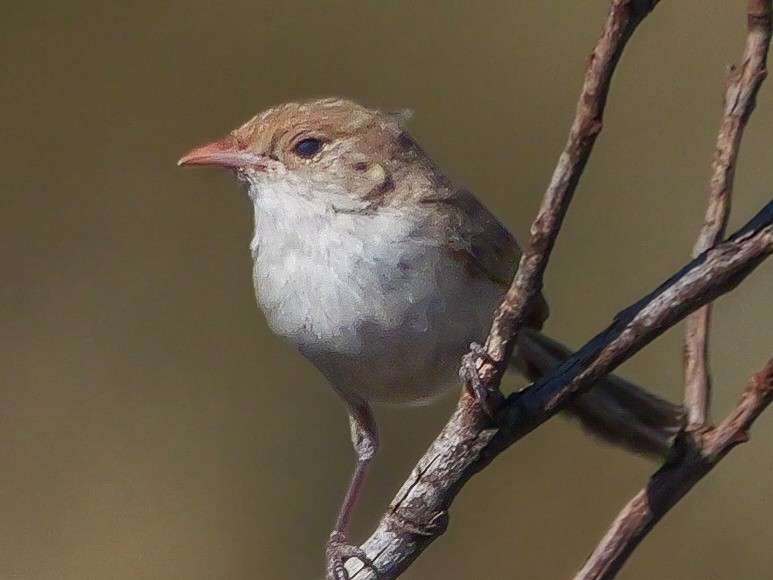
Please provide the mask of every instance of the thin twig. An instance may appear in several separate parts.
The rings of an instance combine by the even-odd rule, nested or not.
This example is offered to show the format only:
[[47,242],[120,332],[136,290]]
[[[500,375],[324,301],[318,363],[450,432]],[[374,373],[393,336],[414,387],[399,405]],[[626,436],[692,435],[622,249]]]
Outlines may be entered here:
[[499,427],[492,428],[483,422],[471,397],[465,393],[452,417],[417,465],[371,536],[361,547],[377,568],[378,574],[355,561],[348,562],[346,567],[354,580],[393,579],[409,566],[427,546],[444,532],[447,524],[447,511],[457,493],[469,479],[509,446],[564,408],[573,399],[691,312],[734,288],[773,251],[773,200],[732,237],[693,260],[650,294],[617,315],[610,326],[590,341],[559,367],[520,393],[508,398],[500,415]]
[[769,359],[766,368],[751,378],[737,406],[719,426],[702,431],[685,431],[679,446],[679,453],[673,461],[668,462],[652,476],[647,484],[622,510],[605,536],[576,576],[574,580],[606,580],[614,578],[632,552],[663,516],[735,446],[748,440],[748,431],[752,424],[773,399],[773,359]]
[[[731,68],[728,77],[724,105],[724,113],[718,136],[712,167],[708,206],[703,226],[693,251],[693,256],[697,256],[723,239],[730,210],[736,164],[744,129],[755,106],[757,93],[766,75],[766,58],[770,42],[770,3],[763,0],[750,0],[747,13],[748,32],[742,58],[739,65]],[[711,308],[710,303],[686,318],[684,349],[685,405],[688,429],[701,428],[709,419],[711,392],[711,379],[708,358],[708,342]]]
[[613,0],[601,37],[588,58],[583,85],[566,145],[560,156],[537,216],[531,227],[531,239],[520,260],[516,276],[496,314],[485,346],[491,360],[478,360],[480,378],[491,388],[496,388],[507,366],[518,333],[528,316],[529,310],[542,288],[543,275],[568,208],[596,139],[602,128],[602,119],[612,77],[618,61],[628,41],[638,25],[657,4],[660,0]]

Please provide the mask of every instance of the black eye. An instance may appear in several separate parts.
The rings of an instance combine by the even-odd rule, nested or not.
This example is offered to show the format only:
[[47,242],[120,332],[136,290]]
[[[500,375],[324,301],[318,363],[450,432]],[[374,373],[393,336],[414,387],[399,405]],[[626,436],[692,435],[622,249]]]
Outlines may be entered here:
[[295,153],[304,158],[311,158],[320,150],[323,144],[321,139],[312,137],[303,139],[294,145],[294,149]]

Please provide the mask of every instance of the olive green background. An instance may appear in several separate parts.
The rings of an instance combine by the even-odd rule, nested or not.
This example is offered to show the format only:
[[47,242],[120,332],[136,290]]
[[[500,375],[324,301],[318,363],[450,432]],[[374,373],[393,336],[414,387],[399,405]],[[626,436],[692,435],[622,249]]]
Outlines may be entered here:
[[[250,274],[251,207],[227,171],[177,169],[174,161],[189,148],[220,136],[264,108],[294,98],[340,94],[381,108],[413,108],[413,134],[450,174],[473,189],[523,240],[568,130],[587,54],[601,29],[607,1],[403,2],[243,2],[3,3],[0,43],[0,580],[229,580],[321,577],[323,547],[353,463],[343,408],[311,366],[270,334],[254,303]],[[561,235],[545,283],[552,307],[549,333],[577,347],[619,311],[685,263],[701,222],[726,66],[740,57],[745,31],[744,2],[664,1],[633,38],[615,78],[603,131]],[[655,464],[599,444],[565,421],[555,419],[506,453],[465,488],[452,508],[450,529],[403,577],[411,579],[570,578],[620,507],[644,483]],[[649,536],[620,575],[625,579],[773,578],[773,412],[761,417],[751,439],[710,474]],[[748,377],[772,355],[773,269],[765,263],[740,289],[718,302],[712,350],[716,384],[715,419],[728,410]],[[453,407],[455,392],[431,407],[377,409],[384,442],[355,518],[354,539],[363,538]],[[743,145],[731,227],[739,227],[773,192],[773,81],[764,88]],[[680,397],[680,328],[665,335],[625,366],[624,373],[677,401]]]

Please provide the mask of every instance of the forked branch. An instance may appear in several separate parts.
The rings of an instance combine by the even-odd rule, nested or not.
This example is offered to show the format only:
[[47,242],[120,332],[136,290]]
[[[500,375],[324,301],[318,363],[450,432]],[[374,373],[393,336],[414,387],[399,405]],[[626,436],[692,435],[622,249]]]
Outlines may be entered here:
[[750,379],[737,406],[719,426],[703,432],[692,430],[685,431],[673,461],[668,462],[651,477],[645,487],[624,507],[606,534],[575,578],[575,580],[600,580],[613,578],[639,543],[667,512],[734,447],[748,439],[747,433],[754,421],[773,400],[773,358],[765,368]]
[[433,541],[446,530],[447,511],[456,495],[467,481],[511,445],[566,407],[569,402],[691,312],[734,288],[773,252],[773,200],[750,221],[728,240],[699,256],[644,298],[618,314],[611,325],[587,343],[558,368],[521,392],[508,397],[494,427],[484,419],[475,400],[465,391],[453,415],[403,485],[373,534],[361,547],[374,564],[379,574],[353,560],[346,564],[353,580],[370,580],[395,578]]
[[[747,53],[762,59],[745,58],[737,76],[730,78],[725,119],[718,143],[707,223],[695,252],[695,258],[649,294],[617,315],[611,324],[557,368],[522,391],[502,400],[495,421],[488,418],[466,388],[452,417],[414,469],[369,539],[361,546],[373,567],[351,559],[346,566],[352,580],[385,580],[397,577],[446,529],[449,505],[466,482],[508,447],[566,407],[568,403],[676,323],[735,287],[773,251],[773,200],[744,227],[726,241],[722,241],[738,144],[762,76],[770,31],[770,1],[751,0],[750,27],[768,32],[749,41]],[[639,23],[658,4],[657,0],[613,0],[602,35],[588,61],[583,87],[570,133],[532,228],[531,239],[522,256],[516,277],[496,314],[486,345],[488,356],[476,361],[484,386],[496,390],[530,305],[542,288],[543,275],[569,205],[602,124],[602,118],[612,76],[623,49]],[[654,475],[649,486],[628,505],[577,578],[611,578],[656,520],[735,445],[742,441],[746,430],[771,399],[773,363],[764,370],[752,379],[737,409],[717,429],[685,430],[679,438],[672,459]],[[705,423],[708,389],[700,376],[688,392],[693,420]],[[697,339],[689,338],[690,346],[701,346]]]
[[[744,128],[755,107],[756,95],[766,75],[766,59],[770,41],[770,3],[763,0],[750,1],[747,12],[748,32],[744,51],[739,64],[730,69],[724,101],[724,113],[717,140],[712,167],[709,191],[709,200],[703,227],[694,248],[693,256],[697,256],[723,239],[730,210],[734,176]],[[686,321],[684,350],[685,404],[688,429],[698,429],[708,422],[711,393],[711,378],[708,360],[708,340],[711,309],[710,303],[689,316]]]
[[[748,428],[773,398],[773,358],[764,369],[751,379],[738,405],[718,427],[714,428],[709,423],[711,385],[708,360],[709,303],[687,318],[685,342],[685,404],[688,421],[671,459],[651,477],[647,485],[623,509],[574,580],[596,580],[613,578],[639,543],[668,510],[672,507],[737,444],[746,441]],[[773,8],[771,0],[750,0],[747,11],[748,33],[744,51],[740,64],[731,70],[725,97],[725,109],[715,152],[706,219],[695,247],[695,253],[705,252],[721,240],[729,213],[733,178],[743,130],[754,108],[756,95],[766,74],[766,60],[771,39]]]

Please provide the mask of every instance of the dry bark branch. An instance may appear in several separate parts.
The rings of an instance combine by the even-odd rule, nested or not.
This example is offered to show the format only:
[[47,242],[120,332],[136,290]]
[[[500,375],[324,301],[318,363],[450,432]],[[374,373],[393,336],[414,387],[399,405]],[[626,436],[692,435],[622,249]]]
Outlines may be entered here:
[[[640,542],[665,514],[736,445],[747,440],[747,432],[753,422],[773,398],[773,358],[769,361],[765,369],[751,379],[738,405],[717,428],[708,425],[711,387],[707,353],[710,312],[710,303],[687,317],[685,340],[685,403],[688,421],[669,461],[651,477],[647,485],[624,507],[574,580],[596,580],[613,578]],[[770,0],[750,0],[747,11],[748,33],[741,65],[731,70],[725,100],[725,111],[713,163],[709,202],[705,222],[694,250],[697,255],[716,245],[723,235],[730,208],[730,199],[737,156],[744,127],[754,107],[756,94],[766,74],[766,59],[771,39],[773,4]]]
[[493,388],[497,387],[511,356],[517,334],[523,325],[530,307],[541,290],[543,275],[568,208],[596,139],[602,128],[602,119],[612,77],[618,61],[628,41],[638,25],[657,4],[660,0],[613,0],[601,37],[588,58],[584,80],[575,115],[566,144],[561,154],[531,230],[531,239],[521,258],[515,278],[496,313],[485,347],[491,360],[478,359],[480,378]]
[[647,484],[622,510],[605,536],[591,555],[580,572],[575,576],[575,580],[601,580],[613,578],[639,543],[667,512],[735,446],[748,440],[748,431],[754,421],[773,399],[773,358],[763,370],[751,378],[737,406],[718,427],[705,430],[685,430],[673,460],[668,462],[652,476]]
[[[717,243],[723,238],[730,210],[735,169],[744,128],[755,107],[756,95],[766,75],[766,58],[770,41],[770,2],[754,0],[749,3],[747,14],[748,32],[744,51],[739,65],[730,69],[724,101],[724,112],[717,140],[710,182],[708,206],[703,226],[693,251],[693,258]],[[684,347],[685,405],[688,428],[701,428],[709,419],[711,392],[711,378],[708,357],[708,340],[711,309],[710,303],[686,318]]]
[[[446,529],[450,504],[466,482],[507,447],[565,408],[567,404],[680,320],[735,287],[773,251],[773,200],[729,240],[713,245],[721,235],[721,229],[701,253],[657,289],[617,315],[611,325],[554,370],[523,391],[500,400],[495,422],[487,417],[466,389],[453,415],[412,472],[369,539],[361,546],[373,567],[351,559],[345,567],[353,580],[385,580],[397,577]],[[638,24],[658,4],[657,0],[613,0],[601,39],[590,56],[573,126],[532,229],[532,238],[521,259],[516,277],[496,315],[485,347],[488,354],[477,359],[482,385],[496,391],[529,306],[541,290],[543,274],[570,202],[598,134],[613,71],[625,45]],[[707,437],[701,466],[716,461],[740,440],[738,433],[742,433],[770,400],[769,372],[755,381],[736,413]],[[681,456],[691,456],[689,442],[705,431],[684,432],[678,448]],[[632,534],[632,542],[622,547],[618,568],[638,542]],[[734,162],[734,152],[726,163],[731,173]],[[740,139],[740,125],[732,139]],[[682,480],[695,483],[692,475]]]
[[403,485],[373,534],[361,547],[374,564],[378,574],[356,561],[347,562],[347,568],[353,580],[383,580],[397,577],[433,541],[445,531],[448,518],[447,511],[455,496],[467,481],[508,447],[560,411],[573,399],[691,312],[734,288],[773,251],[773,200],[745,226],[727,241],[702,254],[645,297],[617,315],[610,326],[591,340],[554,371],[524,390],[507,398],[495,426],[484,420],[473,398],[465,391],[455,412]]
[[[602,119],[613,72],[625,46],[638,25],[660,0],[613,0],[602,34],[588,60],[582,88],[569,136],[531,230],[532,237],[520,260],[517,274],[495,316],[485,347],[488,356],[478,358],[476,362],[482,386],[496,392],[513,350],[518,332],[524,324],[530,306],[541,290],[543,274],[568,207],[602,125]],[[461,485],[475,472],[469,468],[476,463],[480,452],[497,431],[485,428],[489,421],[465,390],[454,414],[404,486],[372,536],[362,547],[379,572],[354,560],[347,561],[347,570],[352,578],[394,578],[408,566],[432,540],[443,532],[446,526],[446,510]],[[430,475],[424,480],[422,474]]]

